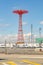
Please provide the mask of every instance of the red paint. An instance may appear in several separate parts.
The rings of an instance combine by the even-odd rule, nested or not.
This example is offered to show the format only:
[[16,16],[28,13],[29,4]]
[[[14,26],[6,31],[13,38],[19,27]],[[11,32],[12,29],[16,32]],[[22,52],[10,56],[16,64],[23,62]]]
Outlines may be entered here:
[[19,24],[18,33],[18,37],[17,44],[24,44],[24,40],[22,27],[22,15],[28,13],[28,11],[26,10],[15,10],[12,12],[19,15]]

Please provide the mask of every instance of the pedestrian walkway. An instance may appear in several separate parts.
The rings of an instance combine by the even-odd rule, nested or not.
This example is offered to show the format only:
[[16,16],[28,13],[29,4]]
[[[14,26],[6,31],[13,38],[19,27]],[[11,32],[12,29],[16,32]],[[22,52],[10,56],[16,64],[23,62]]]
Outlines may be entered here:
[[4,62],[0,62],[0,65],[43,65],[35,62],[33,62],[27,59],[21,59],[23,60],[19,60],[15,62],[16,61],[10,61]]
[[37,65],[41,65],[41,64],[34,62],[27,60],[21,60],[24,62],[28,64]]

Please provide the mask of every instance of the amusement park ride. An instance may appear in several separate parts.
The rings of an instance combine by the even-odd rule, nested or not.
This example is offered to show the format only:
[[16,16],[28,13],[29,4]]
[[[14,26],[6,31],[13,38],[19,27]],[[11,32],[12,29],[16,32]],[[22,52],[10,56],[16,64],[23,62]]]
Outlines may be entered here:
[[19,23],[18,34],[18,39],[16,44],[24,44],[24,40],[22,27],[22,15],[28,13],[28,11],[26,10],[14,10],[13,13],[15,13],[19,15]]

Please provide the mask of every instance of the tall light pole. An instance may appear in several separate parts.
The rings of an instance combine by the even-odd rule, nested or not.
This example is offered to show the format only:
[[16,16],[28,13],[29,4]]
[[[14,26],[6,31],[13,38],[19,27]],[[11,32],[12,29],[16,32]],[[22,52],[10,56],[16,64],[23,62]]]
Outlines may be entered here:
[[33,41],[33,25],[31,23],[31,44]]
[[39,36],[41,39],[41,26],[39,29]]
[[[39,38],[41,39],[41,26],[39,29]],[[39,47],[41,47],[42,41],[42,40],[40,40]]]

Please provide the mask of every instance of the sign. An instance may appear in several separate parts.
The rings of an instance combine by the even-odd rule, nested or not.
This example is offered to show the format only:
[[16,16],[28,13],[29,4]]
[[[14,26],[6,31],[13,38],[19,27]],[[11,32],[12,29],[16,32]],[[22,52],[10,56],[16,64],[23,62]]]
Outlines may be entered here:
[[36,43],[43,43],[43,38],[36,38]]

